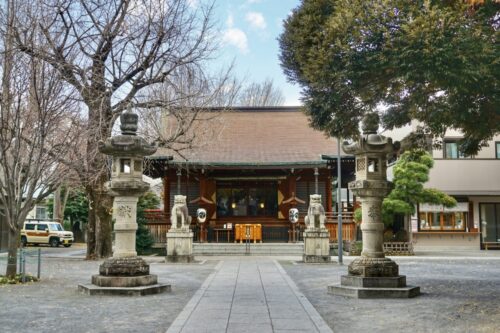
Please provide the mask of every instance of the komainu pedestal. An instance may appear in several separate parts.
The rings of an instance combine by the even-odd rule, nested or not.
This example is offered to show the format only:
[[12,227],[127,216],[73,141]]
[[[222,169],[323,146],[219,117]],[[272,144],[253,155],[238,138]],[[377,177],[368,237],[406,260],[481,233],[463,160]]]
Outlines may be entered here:
[[194,261],[193,250],[193,233],[190,229],[191,218],[188,214],[186,199],[186,196],[179,195],[175,195],[174,200],[174,205],[171,211],[171,227],[166,236],[167,238],[167,251],[166,262],[175,262],[188,263]]
[[326,218],[324,209],[321,203],[321,195],[310,195],[310,203],[307,216],[305,218],[306,229],[304,232],[304,246],[303,261],[306,263],[326,263],[331,261],[329,243],[329,233],[324,224]]
[[384,225],[382,221],[382,202],[384,198],[391,190],[391,184],[386,178],[387,156],[393,154],[397,148],[390,138],[377,134],[379,118],[378,114],[367,114],[363,120],[363,134],[360,140],[351,144],[344,143],[343,147],[344,151],[355,155],[356,180],[349,183],[349,189],[360,199],[362,210],[362,222],[361,226],[363,243],[363,248],[360,258],[355,259],[348,267],[348,275],[341,276],[341,284],[328,286],[328,292],[337,295],[348,296],[360,298],[407,298],[416,296],[420,294],[420,287],[406,286],[406,277],[399,274],[398,265],[390,259],[385,257],[383,249],[383,237]]

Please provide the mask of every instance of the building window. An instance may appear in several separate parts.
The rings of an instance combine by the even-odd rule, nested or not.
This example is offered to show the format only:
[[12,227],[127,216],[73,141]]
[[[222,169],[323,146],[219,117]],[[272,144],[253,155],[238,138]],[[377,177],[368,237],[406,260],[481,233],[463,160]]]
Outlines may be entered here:
[[420,224],[420,231],[464,231],[466,226],[467,218],[467,212],[421,212],[419,216]]
[[457,141],[445,141],[444,144],[444,158],[449,159],[458,159],[471,157],[465,155],[459,150],[459,146]]
[[479,203],[480,225],[481,231],[483,238],[482,237],[483,242],[500,242],[500,203]]
[[36,209],[35,218],[38,219],[42,220],[47,219],[47,208],[45,207],[36,207]]
[[496,158],[499,159],[500,159],[500,142],[496,142],[495,144],[496,150]]

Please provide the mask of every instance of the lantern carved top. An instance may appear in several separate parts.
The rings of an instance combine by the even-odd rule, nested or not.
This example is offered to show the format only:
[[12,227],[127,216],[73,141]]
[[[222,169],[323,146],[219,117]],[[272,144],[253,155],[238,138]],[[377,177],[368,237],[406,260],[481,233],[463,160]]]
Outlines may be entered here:
[[98,143],[98,148],[101,153],[114,156],[135,157],[142,157],[151,155],[156,152],[157,146],[153,144],[149,144],[145,139],[136,134],[138,126],[138,115],[132,112],[130,105],[126,112],[122,113],[120,117],[121,125],[121,135],[114,136]]
[[362,120],[362,127],[363,133],[359,140],[352,143],[344,142],[342,146],[343,150],[347,153],[358,155],[359,154],[368,154],[373,153],[378,154],[391,155],[399,149],[399,142],[393,144],[392,139],[376,133],[379,126],[379,117],[377,113],[367,113]]
[[99,151],[104,154],[112,156],[111,178],[107,185],[108,193],[113,196],[138,196],[149,189],[149,184],[142,180],[143,168],[143,157],[153,154],[157,150],[157,146],[153,144],[149,144],[144,138],[136,135],[138,124],[138,116],[134,114],[129,106],[126,112],[122,113],[120,117],[121,123],[121,134],[107,139],[98,143]]

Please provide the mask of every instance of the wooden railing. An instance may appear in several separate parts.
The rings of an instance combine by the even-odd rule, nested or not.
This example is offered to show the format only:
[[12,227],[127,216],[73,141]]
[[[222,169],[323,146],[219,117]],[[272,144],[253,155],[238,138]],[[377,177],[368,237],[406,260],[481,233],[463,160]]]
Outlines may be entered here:
[[[145,217],[148,221],[146,225],[155,241],[155,245],[164,244],[166,243],[166,234],[170,228],[170,222],[169,215],[160,210],[145,210]],[[263,224],[263,241],[283,241],[285,242],[290,239],[287,227],[282,227],[266,225],[265,227]],[[356,228],[353,219],[353,212],[343,212],[342,234],[343,240],[351,241],[355,239]],[[330,236],[330,242],[337,242],[337,213],[327,212],[326,215],[327,220],[324,226],[329,230]],[[196,224],[192,224],[193,231],[195,234],[194,241],[200,241]],[[297,235],[296,240],[302,240],[300,227],[304,224],[299,224],[296,231]],[[210,237],[210,232],[208,232],[208,240],[214,241],[213,237]],[[208,228],[204,231],[207,232]]]
[[[326,212],[325,214],[327,219],[327,223],[338,223],[338,213],[336,212]],[[354,221],[353,217],[354,213],[352,212],[342,212],[342,222],[345,223],[353,223]]]
[[146,225],[152,236],[154,240],[154,246],[158,246],[166,244],[166,234],[170,228],[170,223],[169,214],[165,214],[162,210],[154,210],[145,210],[144,215],[147,221]]
[[[345,241],[353,241],[355,238],[355,231],[356,233],[355,223],[351,222],[345,223],[343,221],[342,226],[342,239]],[[325,223],[325,227],[329,230],[330,236],[330,242],[337,242],[338,240],[338,224],[336,223]]]
[[166,234],[170,228],[170,224],[153,222],[149,222],[148,224],[147,222],[147,227],[149,230],[154,240],[155,245],[161,244],[165,244],[166,242]]
[[[353,212],[347,211],[342,212],[342,239],[345,241],[351,241],[355,240],[356,232],[356,225],[353,218]],[[326,228],[329,230],[330,236],[330,242],[338,242],[338,212],[327,212],[325,213],[327,221],[325,224]]]
[[145,209],[144,212],[144,216],[148,222],[148,224],[151,223],[159,223],[170,224],[170,214],[166,214],[163,210],[157,209]]

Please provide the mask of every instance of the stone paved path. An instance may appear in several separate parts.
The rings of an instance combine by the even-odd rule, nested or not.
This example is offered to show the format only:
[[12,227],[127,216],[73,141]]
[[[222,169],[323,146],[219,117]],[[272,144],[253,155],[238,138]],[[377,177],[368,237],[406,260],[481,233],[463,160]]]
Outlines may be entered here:
[[218,264],[214,273],[210,275],[168,329],[167,333],[214,332],[255,332],[259,333],[276,332],[333,332],[325,322],[279,264],[271,258],[242,257],[225,259]]

